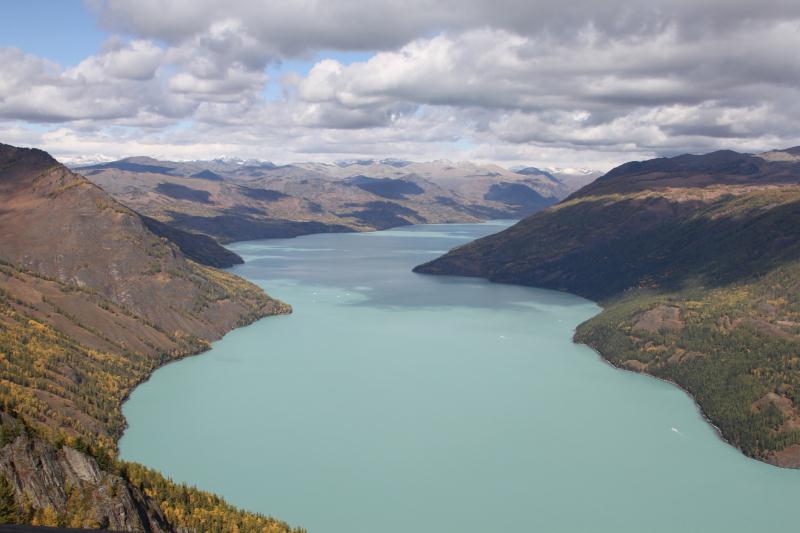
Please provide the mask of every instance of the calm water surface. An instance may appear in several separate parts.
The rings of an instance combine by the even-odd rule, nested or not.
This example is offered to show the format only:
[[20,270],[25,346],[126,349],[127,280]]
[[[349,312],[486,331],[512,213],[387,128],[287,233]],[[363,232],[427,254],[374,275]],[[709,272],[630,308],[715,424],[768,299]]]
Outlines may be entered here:
[[166,366],[133,393],[123,410],[130,426],[120,443],[122,457],[154,467],[175,479],[217,492],[235,504],[284,519],[313,533],[486,532],[727,532],[789,531],[796,527],[800,472],[775,468],[746,458],[720,440],[699,415],[692,401],[677,388],[650,378],[613,369],[588,348],[570,342],[575,326],[600,311],[591,301],[551,291],[491,284],[479,280],[416,275],[411,268],[471,239],[503,229],[501,223],[419,226],[367,234],[314,235],[290,240],[253,241],[231,246],[247,263],[232,270],[294,306],[292,316],[268,318],[227,335],[207,353]]

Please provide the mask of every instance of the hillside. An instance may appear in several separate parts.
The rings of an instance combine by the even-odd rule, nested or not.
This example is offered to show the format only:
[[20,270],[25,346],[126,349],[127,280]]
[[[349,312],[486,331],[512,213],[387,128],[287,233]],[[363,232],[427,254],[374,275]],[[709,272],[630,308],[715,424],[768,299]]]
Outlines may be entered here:
[[271,163],[215,160],[209,161],[174,162],[138,157],[79,168],[80,172],[124,204],[171,227],[207,234],[223,242],[264,238],[286,237],[323,232],[368,231],[419,223],[472,222],[494,218],[521,218],[553,204],[573,189],[551,174],[532,167],[516,172],[498,166],[444,161],[422,163],[394,160],[342,161],[334,164],[306,163],[278,166]]
[[[228,331],[267,315],[290,312],[289,306],[270,298],[252,283],[192,261],[180,249],[198,245],[193,235],[165,232],[166,239],[148,229],[150,224],[87,180],[71,172],[44,152],[0,145],[0,406],[3,412],[0,471],[10,488],[20,521],[33,520],[50,525],[106,525],[117,529],[174,530],[193,526],[187,515],[169,516],[168,511],[178,504],[190,513],[205,506],[175,502],[167,489],[161,492],[137,487],[113,459],[125,423],[119,406],[131,390],[162,364],[206,349]],[[219,517],[251,517],[217,502]],[[156,485],[169,483],[154,473],[146,473],[147,483]],[[278,532],[289,528],[273,520],[260,517]],[[49,465],[48,474],[24,465]],[[216,242],[206,249],[216,257]],[[125,471],[140,472],[140,467],[125,467]]]
[[700,156],[689,155],[628,163],[616,168],[548,210],[536,214],[502,232],[460,247],[414,271],[485,277],[493,281],[522,284],[567,291],[602,302],[604,311],[578,328],[576,340],[590,345],[615,365],[671,380],[688,390],[725,438],[748,455],[781,466],[800,467],[800,296],[800,164],[792,149],[759,155],[722,151]]

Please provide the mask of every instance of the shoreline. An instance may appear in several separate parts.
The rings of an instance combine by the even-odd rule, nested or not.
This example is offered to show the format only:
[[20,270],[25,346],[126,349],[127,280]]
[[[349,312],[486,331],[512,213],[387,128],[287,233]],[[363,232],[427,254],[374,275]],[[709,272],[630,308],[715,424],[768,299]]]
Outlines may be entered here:
[[[213,343],[220,340],[233,331],[249,326],[264,318],[288,315],[293,313],[291,305],[278,299],[271,297],[265,290],[261,289],[271,301],[275,302],[279,310],[274,313],[265,313],[255,317],[227,331],[217,339],[207,341],[208,345],[204,348],[195,352],[190,352],[165,361],[155,367],[141,379],[136,381],[122,397],[119,403],[119,407],[123,422],[123,427],[119,436],[111,435],[114,443],[115,456],[119,459],[119,450],[118,445],[129,426],[127,420],[122,412],[124,404],[129,400],[131,395],[137,388],[151,379],[155,372],[169,365],[183,360],[187,358],[201,355],[211,350]],[[498,222],[508,222],[512,224],[518,221],[517,219],[490,219],[477,222],[451,222],[416,224],[410,223],[381,229],[365,230],[361,231],[355,230],[338,233],[365,234],[415,226],[448,226],[462,224],[490,224]],[[326,235],[334,232],[318,232],[284,237],[265,238],[255,239],[247,239],[220,243],[225,249],[234,253],[228,246],[235,244],[299,238],[317,235]],[[246,264],[247,260],[242,257],[242,263],[223,268],[210,267],[230,273],[230,269]],[[254,283],[252,280],[236,275],[249,282]]]
[[782,466],[761,458],[751,456],[746,454],[737,446],[727,439],[721,429],[711,420],[691,393],[675,381],[660,377],[646,372],[642,372],[616,365],[611,360],[604,356],[600,350],[590,344],[575,341],[573,336],[573,343],[577,345],[582,345],[591,349],[597,356],[600,360],[613,368],[618,370],[648,377],[675,387],[688,397],[694,405],[701,419],[713,428],[719,439],[723,442],[736,450],[745,458],[776,468],[784,470],[800,470],[800,467]]
[[[697,423],[696,415],[686,410],[686,405],[680,395],[675,395],[671,388],[663,388],[655,382],[639,381],[635,378],[627,378],[623,375],[616,375],[612,373],[608,373],[600,367],[593,367],[592,357],[585,357],[589,354],[580,352],[584,347],[579,345],[584,344],[594,352],[596,357],[598,357],[607,364],[615,369],[626,369],[615,365],[591,345],[575,341],[575,329],[579,324],[589,320],[608,310],[607,304],[601,305],[589,299],[574,295],[565,291],[560,291],[566,296],[565,301],[577,306],[574,310],[568,310],[561,314],[554,314],[554,318],[563,318],[566,323],[558,327],[558,332],[554,331],[552,336],[558,338],[559,349],[553,352],[557,354],[561,352],[569,353],[569,363],[565,368],[563,364],[555,363],[547,363],[551,365],[556,365],[563,371],[553,375],[559,377],[555,381],[551,375],[550,384],[545,388],[553,394],[564,394],[564,386],[569,381],[575,379],[579,374],[588,376],[595,384],[591,386],[591,390],[595,390],[596,398],[598,407],[580,402],[575,405],[579,411],[586,411],[588,406],[592,410],[591,417],[586,419],[586,428],[592,427],[594,431],[585,434],[590,434],[596,431],[599,439],[605,441],[603,445],[609,447],[604,449],[608,452],[618,451],[621,453],[603,453],[608,458],[597,463],[599,455],[595,452],[591,452],[594,456],[586,456],[584,465],[590,469],[595,468],[591,465],[603,465],[608,462],[610,467],[626,469],[634,465],[639,464],[638,460],[647,461],[653,461],[656,469],[656,463],[663,463],[658,468],[667,475],[666,478],[675,481],[676,487],[688,479],[703,480],[695,475],[700,467],[701,471],[698,475],[703,476],[702,470],[704,462],[710,472],[717,473],[716,477],[725,478],[725,472],[722,468],[726,466],[736,468],[729,468],[728,472],[736,472],[753,473],[754,479],[760,480],[764,479],[769,481],[769,476],[779,476],[774,471],[761,469],[738,458],[736,453],[728,453],[724,447],[720,447],[705,431],[702,425]],[[268,280],[276,276],[281,277],[284,263],[273,259],[265,260],[260,262],[255,259],[250,259],[245,262],[258,265],[241,269],[241,275],[247,279],[255,278],[261,280],[260,285],[267,291],[276,291],[276,296],[284,298],[288,301],[297,300],[296,304],[302,304],[301,300],[309,304],[311,300],[306,300],[300,297],[305,293],[299,291],[295,292],[280,293]],[[138,456],[138,460],[147,465],[150,460],[155,464],[160,464],[161,446],[147,444],[147,432],[139,432],[139,420],[145,421],[148,416],[147,411],[137,408],[137,414],[132,411],[128,412],[134,419],[134,432],[130,433],[131,440],[122,443],[121,448],[126,455],[131,453],[131,460],[137,460],[138,447],[137,443],[142,443],[143,454]],[[188,366],[177,369],[172,369],[164,379],[154,379],[155,383],[140,395],[140,399],[144,397],[150,397],[151,391],[158,391],[159,396],[163,399],[167,399],[180,390],[181,376],[185,372],[181,369],[187,368],[201,367],[205,365],[211,365],[215,367],[218,363],[217,351],[215,350],[208,359],[191,362],[187,362]],[[252,329],[244,331],[242,337],[235,337],[237,342],[223,347],[223,352],[227,352],[229,346],[245,346],[238,341],[243,340],[257,348],[260,343],[269,338],[275,338],[270,332],[280,332],[288,329],[293,332],[294,325],[298,325],[296,319],[300,317],[295,316],[292,322],[282,322],[278,323],[266,322],[261,322]],[[345,242],[357,241],[362,244],[358,245],[367,249],[374,253],[376,246],[359,238],[351,237],[344,239],[334,236],[314,240],[315,247],[328,249],[341,250],[347,248]],[[191,401],[185,402],[185,407],[181,406],[180,410],[171,411],[161,420],[151,421],[148,425],[152,430],[157,428],[173,418],[178,419],[175,415],[188,410],[196,411],[200,413],[204,411],[208,414],[217,413],[216,410],[203,409],[202,405],[208,405],[205,399],[198,395],[197,402]],[[720,430],[705,414],[692,395],[675,383],[648,374],[648,377],[653,377],[677,387],[691,398],[701,419],[712,426],[720,439],[727,444],[732,444],[725,439]],[[289,246],[288,241],[272,242],[262,240],[260,244],[255,244],[251,247],[244,246],[240,247],[249,249],[250,257],[255,258],[262,254],[267,257],[273,252],[267,250],[263,250],[259,248],[272,246],[276,247]],[[629,439],[622,439],[618,436],[616,431],[610,431],[609,427],[616,427],[617,422],[621,428],[629,429],[633,439],[648,443],[648,447],[627,448]],[[363,279],[370,282],[376,276],[368,273],[375,272],[373,264],[363,264],[360,275],[342,277],[343,283],[336,282],[336,286],[345,286],[352,278]],[[529,296],[514,297],[519,293],[516,288],[510,288],[501,291],[499,287],[493,290],[488,286],[485,290],[509,295],[508,298],[515,301],[521,301],[535,299],[538,292],[534,289]],[[237,483],[245,483],[236,474],[228,476],[223,494],[232,498],[239,494]],[[505,318],[496,315],[491,323],[499,330],[506,327],[510,324],[518,324],[514,316],[518,317],[523,311],[515,313],[511,311]],[[391,278],[399,278],[402,276],[405,280],[408,276],[417,277],[409,272],[412,260],[419,260],[419,256],[414,255],[412,259],[402,259],[402,269],[392,271]],[[301,265],[307,264],[305,257],[295,252],[287,251],[281,253],[290,265],[294,265],[298,268],[305,268]],[[229,383],[226,388],[230,389],[232,383],[234,392],[237,382],[251,374],[239,370],[234,373],[224,375],[228,377],[222,381]],[[527,420],[531,412],[536,409],[537,403],[520,402],[516,410]],[[674,425],[687,432],[687,436],[696,441],[692,444],[688,441],[681,443],[680,438],[669,432],[669,425]],[[655,487],[659,485],[658,480],[651,476],[647,476],[647,471],[632,474],[641,478],[640,485]],[[191,459],[179,469],[174,471],[178,475],[188,476],[197,475],[192,469],[192,463],[195,459],[193,455]],[[245,449],[250,449],[251,445],[247,441],[251,443],[259,442],[260,432],[251,434],[241,434],[245,439]],[[535,389],[531,395],[530,383],[523,383],[519,398],[536,398]],[[562,416],[557,413],[570,413],[573,406],[568,407],[564,404],[552,406],[547,410],[557,409],[551,416],[555,417]],[[253,355],[259,366],[256,368],[269,368],[274,364],[270,359],[258,361],[258,356],[261,352],[254,350]],[[295,335],[279,335],[280,343],[275,346],[288,346],[295,341]],[[559,445],[559,440],[563,439],[566,435],[547,435],[552,438],[557,445],[553,448],[541,448],[554,451],[554,456],[564,444]],[[192,391],[201,388],[206,376],[215,376],[216,372],[212,371],[202,373],[203,379],[189,387]],[[640,398],[639,391],[650,393],[655,390],[655,396],[643,397],[646,401],[645,405],[637,407],[637,399]],[[531,323],[524,322],[514,331],[536,333],[538,329],[531,330]],[[316,277],[310,275],[299,277],[298,284],[302,285],[313,284]],[[213,464],[206,466],[203,476],[225,475],[216,473]],[[664,469],[664,464],[669,465],[673,459],[682,459],[682,465],[676,463],[674,468]],[[229,422],[228,427],[232,430],[240,426],[235,417]],[[564,456],[565,464],[581,464],[575,458],[569,459],[569,456]],[[438,285],[435,279],[426,282],[423,278],[409,283],[424,283]],[[310,433],[300,435],[304,437],[301,441],[310,442],[308,435],[316,435],[316,430],[312,429]],[[184,439],[185,431],[175,431],[176,439]],[[331,250],[324,257],[338,257],[338,252]],[[610,421],[611,426],[601,423],[593,424],[595,419]],[[269,457],[261,460],[268,465],[275,461],[274,457]],[[518,438],[513,438],[507,445],[517,447],[515,442],[520,442]],[[556,294],[552,294],[553,302],[559,302],[563,300]],[[727,491],[726,485],[716,481],[718,488]],[[617,409],[600,409],[605,405],[616,405]],[[330,268],[330,264],[320,263],[322,271]],[[297,517],[290,520],[294,522],[303,523],[307,521]],[[486,368],[496,367],[497,362],[489,361]],[[383,450],[387,449],[387,445],[380,446],[380,441],[374,448]],[[171,467],[170,463],[164,461],[163,466],[167,472]],[[526,381],[530,381],[530,375],[527,371],[522,374],[529,374],[527,378],[523,375],[519,377]],[[346,350],[349,345],[352,349],[353,344],[345,342],[341,346]],[[545,329],[540,338],[551,338]],[[420,347],[432,346],[429,342],[416,344]],[[585,469],[576,470],[576,476],[581,477]],[[520,342],[520,350],[526,350],[526,342]],[[218,399],[224,403],[229,395],[225,394]],[[614,456],[618,462],[615,466],[609,457]],[[415,244],[403,244],[403,247],[414,248]],[[426,247],[431,249],[435,248],[437,243],[432,243]],[[486,409],[486,413],[497,412],[494,408]],[[627,417],[624,413],[635,413],[635,416]],[[325,317],[326,313],[318,313],[315,319],[320,316]],[[443,346],[450,344],[445,336]],[[316,343],[312,345],[325,347],[324,343]],[[243,489],[246,493],[250,486],[245,484]],[[291,495],[284,495],[288,501],[292,501]],[[237,503],[247,509],[246,504],[241,501]],[[479,285],[483,285],[485,280],[476,280]],[[577,349],[578,353],[574,357],[571,350]],[[530,289],[533,287],[516,286],[521,289]],[[473,300],[472,305],[480,305],[476,303],[483,300]],[[237,408],[235,412],[245,413],[243,409]],[[661,416],[661,410],[667,411],[666,416]],[[186,444],[191,445],[191,438],[185,440]],[[273,508],[270,512],[283,515]],[[255,510],[259,508],[256,503],[253,507],[248,508]],[[303,323],[304,330],[308,332],[308,326]],[[304,248],[307,246],[298,244],[297,248]],[[491,475],[495,476],[499,474],[494,470]],[[361,254],[354,254],[353,257],[361,257]],[[612,398],[613,403],[608,403],[608,398]],[[184,446],[179,444],[175,449],[179,449]],[[554,293],[557,291],[545,290],[543,292],[550,292]],[[660,456],[665,460],[653,459]],[[461,290],[456,284],[455,291]],[[358,316],[362,317],[367,315],[351,315],[354,317]],[[522,366],[519,368],[536,368],[532,367]],[[529,388],[527,392],[523,392],[523,388]],[[445,477],[447,473],[442,473],[440,477]],[[476,425],[479,432],[481,424]],[[546,325],[551,322],[542,320]],[[446,226],[441,226],[442,230],[446,230]],[[525,352],[521,351],[521,355],[525,357]],[[406,332],[414,329],[405,328]],[[397,294],[393,291],[389,296]],[[553,327],[556,319],[552,319]],[[499,350],[505,349],[497,345]],[[574,444],[574,439],[568,439]],[[767,493],[773,493],[770,488]],[[412,326],[416,322],[409,322]],[[526,351],[530,351],[530,344]],[[633,379],[628,383],[626,379]],[[629,418],[635,422],[625,420]],[[388,278],[387,274],[381,277]],[[202,486],[206,483],[197,483]],[[291,368],[296,368],[293,363]],[[479,418],[474,421],[479,423]],[[384,255],[381,249],[380,255]],[[363,344],[367,346],[367,340]],[[586,371],[580,371],[582,367]],[[619,378],[622,381],[614,381]],[[327,246],[331,243],[336,245]],[[228,487],[232,488],[229,493]],[[584,382],[590,384],[589,380]],[[638,498],[634,492],[633,496]],[[573,319],[567,320],[570,316]],[[335,266],[341,264],[337,262]],[[534,340],[538,337],[534,335]],[[153,406],[158,405],[153,402]],[[446,416],[447,411],[443,411]],[[325,461],[330,462],[330,458]],[[645,462],[640,464],[650,464]],[[696,468],[691,468],[692,464]],[[627,386],[620,388],[625,384]],[[279,416],[277,420],[283,417]],[[198,479],[207,479],[203,477]],[[249,380],[245,381],[250,384]],[[343,253],[340,255],[348,255]]]
[[748,455],[726,438],[720,428],[709,418],[695,398],[690,392],[674,381],[645,372],[641,372],[614,364],[611,360],[604,356],[600,350],[590,344],[576,341],[573,335],[572,342],[577,345],[587,346],[596,356],[599,360],[614,369],[620,371],[627,372],[653,379],[672,386],[678,389],[691,400],[696,409],[697,413],[701,419],[713,428],[715,433],[721,441],[738,451],[743,456],[749,459],[778,468],[785,468]]
[[[800,470],[800,467],[778,465],[763,458],[755,457],[746,454],[737,446],[727,439],[722,431],[704,411],[693,395],[679,384],[671,380],[659,377],[646,372],[640,372],[616,365],[598,349],[590,344],[576,341],[575,336],[578,328],[592,318],[577,325],[571,341],[577,345],[582,345],[591,349],[601,361],[615,369],[645,376],[672,385],[678,389],[692,401],[701,419],[713,428],[718,438],[723,442],[736,450],[745,458],[782,470]],[[583,298],[600,307],[601,311],[595,317],[602,313],[604,308],[599,302],[564,290],[496,280],[480,275],[415,272],[419,274],[452,277],[462,277],[482,279],[493,283],[551,290]]]
[[[483,279],[492,283],[550,290],[554,290],[582,298],[600,307],[600,312],[577,326],[573,333],[571,340],[574,344],[588,347],[598,357],[600,361],[617,370],[645,376],[657,380],[675,387],[688,397],[692,402],[700,419],[712,427],[719,440],[733,448],[746,458],[775,468],[797,470],[799,467],[790,467],[778,465],[763,458],[755,457],[746,454],[726,437],[722,431],[707,414],[694,396],[677,382],[645,372],[633,370],[616,364],[596,347],[588,343],[580,342],[575,339],[578,327],[597,316],[604,311],[604,307],[599,303],[586,297],[562,290],[548,288],[494,280],[485,276],[457,274],[443,274],[437,273],[432,275],[451,277],[474,278]],[[200,355],[209,351],[212,343],[218,341],[234,330],[248,326],[264,318],[292,314],[291,306],[279,300],[272,299],[278,304],[277,312],[256,316],[246,322],[227,331],[217,339],[208,342],[208,346],[201,350],[185,354],[165,362],[157,366],[128,390],[120,402],[120,411],[135,389],[150,379],[155,372],[161,368],[189,357]],[[408,224],[380,230],[362,231],[353,231],[347,233],[368,233],[412,226],[450,226],[464,223],[435,223],[431,224]],[[250,239],[225,243],[225,247],[233,244],[264,241],[277,239]],[[115,448],[129,426],[123,414],[124,425],[120,435],[114,438]],[[327,234],[323,232],[292,236],[292,238]],[[495,221],[487,219],[476,224],[485,224]],[[118,457],[119,451],[117,447],[116,452]],[[283,306],[289,310],[282,310]],[[419,274],[429,274],[424,272]]]
[[[201,355],[211,350],[213,343],[220,340],[233,331],[249,326],[262,319],[270,317],[288,315],[293,312],[291,305],[285,302],[271,297],[264,289],[261,290],[275,303],[280,310],[274,313],[266,313],[256,317],[227,331],[217,339],[208,341],[208,346],[195,352],[190,352],[165,361],[155,367],[147,374],[135,382],[131,388],[124,394],[119,403],[120,413],[122,413],[123,406],[129,399],[134,390],[151,379],[154,373],[160,369],[188,358]],[[340,233],[364,234],[414,226],[448,226],[462,224],[490,224],[494,222],[516,222],[516,219],[490,219],[477,222],[451,222],[416,224],[410,223],[387,228],[361,231],[355,230]],[[316,235],[325,235],[333,232],[319,232],[283,237],[252,239],[247,239],[220,243],[225,249],[234,253],[228,246],[241,243],[255,242],[288,239],[294,239]],[[118,444],[129,426],[123,413],[123,427],[119,436],[112,436],[115,447],[115,455],[119,456]],[[222,271],[229,272],[231,268],[246,264],[246,260],[242,258],[243,262],[229,267],[216,269]],[[237,275],[243,279],[252,283],[252,281]]]
[[800,468],[789,466],[782,466],[768,461],[745,453],[737,446],[727,439],[722,431],[706,413],[691,392],[690,392],[674,381],[656,376],[647,372],[639,372],[635,370],[616,365],[599,350],[590,344],[575,341],[573,337],[573,343],[585,346],[594,352],[601,361],[614,369],[623,371],[657,380],[668,385],[671,385],[679,390],[691,400],[702,420],[712,427],[720,440],[738,452],[744,457],[753,461],[783,470],[800,470]]
[[210,351],[213,343],[222,339],[230,333],[236,330],[247,327],[265,318],[289,315],[293,312],[291,305],[277,299],[273,298],[263,291],[271,301],[276,303],[277,311],[275,312],[256,315],[250,318],[244,323],[237,325],[229,330],[224,332],[219,338],[207,341],[207,345],[203,348],[197,351],[186,353],[167,360],[156,366],[139,380],[134,383],[129,390],[125,392],[119,403],[119,407],[123,422],[122,430],[118,436],[112,435],[114,446],[115,457],[119,460],[119,442],[123,437],[129,426],[123,411],[124,404],[129,400],[131,395],[137,388],[150,380],[155,372],[171,364],[179,362],[190,357],[198,356],[206,353]]

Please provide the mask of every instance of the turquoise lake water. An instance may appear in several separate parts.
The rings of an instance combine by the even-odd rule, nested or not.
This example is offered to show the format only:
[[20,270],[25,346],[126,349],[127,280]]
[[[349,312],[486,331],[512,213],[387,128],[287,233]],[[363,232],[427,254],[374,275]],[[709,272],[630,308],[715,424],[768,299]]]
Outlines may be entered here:
[[797,526],[800,471],[781,469],[750,460],[719,439],[712,427],[702,420],[691,398],[672,385],[607,366],[590,348],[571,343],[574,327],[600,311],[594,303],[564,293],[489,283],[474,279],[414,275],[411,268],[471,239],[503,229],[504,223],[483,224],[417,226],[368,234],[326,234],[291,239],[239,243],[231,246],[247,263],[231,270],[294,306],[293,315],[269,318],[230,333],[207,353],[165,366],[134,391],[123,410],[130,426],[120,443],[121,457],[151,466],[174,478],[220,494],[233,504],[274,516],[317,533],[668,532],[792,532]]

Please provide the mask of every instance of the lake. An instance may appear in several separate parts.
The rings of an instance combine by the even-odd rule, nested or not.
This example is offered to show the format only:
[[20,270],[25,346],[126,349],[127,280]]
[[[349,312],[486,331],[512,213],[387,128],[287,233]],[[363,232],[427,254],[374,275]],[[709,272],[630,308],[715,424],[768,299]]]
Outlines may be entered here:
[[123,409],[129,425],[120,443],[121,457],[158,469],[168,476],[223,495],[229,502],[288,521],[314,533],[501,532],[744,532],[792,530],[800,491],[800,471],[780,469],[747,458],[720,439],[686,394],[673,386],[648,377],[614,369],[589,348],[571,343],[574,327],[600,311],[596,304],[569,294],[468,279],[414,274],[410,269],[472,239],[504,229],[506,222],[480,224],[424,225],[365,234],[323,234],[284,240],[242,242],[229,246],[247,262],[231,270],[294,306],[293,315],[267,318],[229,334],[206,353],[165,366],[134,391]]

